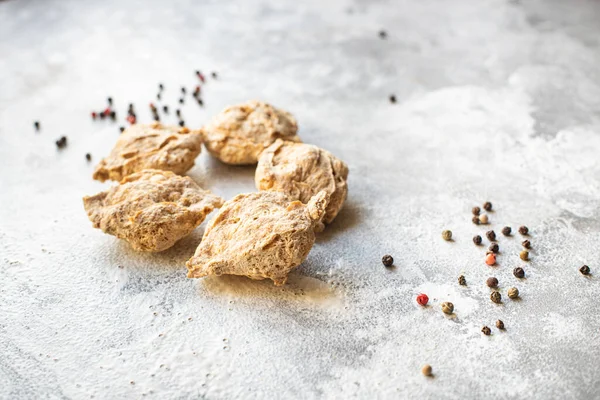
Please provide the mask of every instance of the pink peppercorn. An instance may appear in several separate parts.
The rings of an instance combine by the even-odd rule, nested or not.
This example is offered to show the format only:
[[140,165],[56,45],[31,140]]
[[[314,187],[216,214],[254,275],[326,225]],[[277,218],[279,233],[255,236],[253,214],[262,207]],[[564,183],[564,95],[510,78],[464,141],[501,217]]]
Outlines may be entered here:
[[417,303],[423,306],[427,305],[427,304],[429,300],[428,296],[425,294],[422,293],[418,295],[416,299]]
[[488,253],[485,259],[486,264],[490,266],[495,265],[496,261],[496,257],[495,254],[491,253]]

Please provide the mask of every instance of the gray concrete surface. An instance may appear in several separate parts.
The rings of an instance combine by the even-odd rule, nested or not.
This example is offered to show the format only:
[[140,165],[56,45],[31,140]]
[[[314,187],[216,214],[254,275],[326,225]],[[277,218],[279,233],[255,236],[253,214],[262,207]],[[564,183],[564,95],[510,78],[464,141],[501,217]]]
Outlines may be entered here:
[[[596,1],[258,1],[30,1],[0,1],[0,399],[242,398],[581,399],[600,398],[599,282],[600,270],[600,67],[600,3]],[[147,103],[154,100],[159,82],[166,84],[163,102],[175,109],[180,85],[194,86],[196,69],[220,74],[203,87],[204,109],[188,100],[181,110],[188,126],[199,127],[227,104],[255,98],[271,102],[296,114],[302,139],[330,150],[351,166],[349,199],[335,222],[321,235],[308,258],[283,288],[242,278],[186,279],[184,264],[200,240],[204,226],[169,250],[156,255],[134,253],[127,245],[90,227],[80,200],[109,186],[91,180],[92,166],[111,150],[129,102],[135,102],[141,122],[151,119]],[[253,189],[253,169],[224,166],[203,153],[188,175],[225,198]],[[531,227],[532,259],[527,264],[519,260],[520,235],[499,239],[501,251],[495,269],[482,263],[486,247],[473,246],[472,235],[523,223]],[[497,276],[503,293],[512,285],[521,289],[521,300],[491,304],[485,278]],[[487,200],[494,202],[490,228],[471,224],[470,208]],[[108,95],[113,96],[120,122],[92,122],[89,111],[102,108]],[[455,316],[447,317],[439,310],[442,300],[455,303]],[[394,255],[396,268],[387,271],[379,262],[385,253]],[[423,308],[414,302],[419,291],[429,294],[431,307]],[[524,263],[528,277],[520,282],[510,272]],[[435,376],[425,379],[419,371],[424,363],[432,364]],[[66,134],[69,146],[58,152],[53,141]],[[453,229],[455,241],[441,241],[442,229]],[[586,279],[577,268],[588,263],[594,275]],[[507,324],[504,333],[493,327],[499,317]],[[489,338],[479,332],[484,324],[493,328]],[[466,275],[467,287],[456,284],[460,273]],[[40,133],[33,131],[33,120],[41,121]],[[384,41],[377,34],[382,28],[389,34]],[[398,104],[387,102],[393,92]]]

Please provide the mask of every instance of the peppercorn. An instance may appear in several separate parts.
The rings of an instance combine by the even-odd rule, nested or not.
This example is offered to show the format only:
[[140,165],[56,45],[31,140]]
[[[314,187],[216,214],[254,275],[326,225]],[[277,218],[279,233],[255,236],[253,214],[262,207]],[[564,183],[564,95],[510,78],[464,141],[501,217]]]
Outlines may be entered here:
[[34,128],[39,131],[40,127],[40,125],[39,121],[34,121]]
[[423,306],[427,305],[427,304],[429,300],[428,296],[425,294],[422,293],[418,295],[416,299],[417,303]]
[[474,244],[479,245],[482,243],[482,239],[480,235],[475,235],[473,238],[473,240]]
[[579,270],[581,274],[585,275],[589,275],[590,274],[590,270],[589,266],[585,265],[583,265]]
[[480,207],[476,206],[472,208],[472,214],[476,216],[479,216],[481,211]]
[[128,112],[134,113],[133,112],[134,107],[133,103],[129,103],[128,108]]
[[505,226],[502,230],[502,234],[505,236],[509,236],[511,235],[511,231],[512,231],[511,227],[507,226]]
[[203,106],[204,104],[202,99],[200,98],[196,98],[197,102],[200,106]]
[[515,287],[513,287],[508,290],[508,297],[511,299],[515,299],[519,297],[519,290]]
[[91,115],[93,119],[96,119],[97,115],[97,113],[96,112],[92,112]]
[[121,126],[119,129],[121,133],[125,130],[125,127]]
[[489,251],[493,252],[494,253],[498,253],[499,249],[499,245],[496,243],[492,243],[489,247]]
[[85,157],[87,161],[91,161],[91,155],[90,153],[86,153]]
[[113,101],[112,97],[109,97],[107,98],[108,104],[112,106],[113,102]]
[[387,36],[387,32],[385,30],[381,30],[380,32],[379,30],[379,36],[381,39],[385,39]]
[[184,127],[185,123],[183,120],[180,120],[179,122],[179,126]]
[[211,75],[213,79],[217,79],[218,76],[216,72],[211,72]]
[[177,117],[180,117],[180,109],[176,109],[176,113]]
[[395,104],[397,100],[395,95],[390,95],[389,98],[390,103],[394,104],[394,102]]
[[487,279],[486,283],[488,287],[492,288],[496,288],[498,285],[498,279],[494,277],[491,277]]
[[483,206],[484,209],[489,212],[490,211],[492,210],[492,203],[488,201],[484,203]]
[[496,327],[501,330],[504,330],[505,328],[504,324],[502,320],[497,320],[496,323]]
[[185,87],[181,87],[181,90],[182,94],[186,94],[186,88]]
[[159,90],[161,90],[161,92],[164,88],[163,84],[161,83],[159,83]]
[[484,335],[489,336],[491,334],[491,330],[488,326],[484,326],[481,331]]
[[160,120],[160,118],[158,114],[154,114],[153,116],[153,120],[159,122]]
[[183,104],[184,102],[184,98],[180,98],[179,101],[180,104]]
[[161,93],[157,93],[157,97],[156,95],[158,101],[162,100],[161,99]]
[[525,273],[524,269],[520,267],[515,267],[513,271],[513,275],[518,278],[524,278],[525,274]]
[[532,248],[531,247],[531,244],[529,240],[525,240],[521,243],[522,245],[522,246],[528,249]]
[[442,238],[447,241],[450,241],[452,238],[452,232],[449,230],[444,230],[442,233]]
[[115,111],[111,111],[110,113],[110,117],[113,121],[116,120],[116,113]]
[[495,241],[496,239],[496,235],[494,231],[492,230],[486,232],[486,237],[487,237],[489,241]]
[[101,112],[97,115],[99,115],[100,119],[105,119],[106,115],[104,112]]
[[496,263],[496,257],[494,253],[488,253],[486,256],[485,261],[487,265],[492,266]]
[[442,311],[446,314],[452,314],[454,310],[454,306],[453,303],[449,302],[443,302],[441,305]]
[[529,252],[526,250],[522,250],[519,254],[520,258],[525,261],[527,261],[529,258]]
[[522,226],[520,227],[519,228],[519,233],[522,235],[528,235],[528,231],[529,232],[527,227],[526,226]]
[[461,275],[458,277],[458,281],[459,285],[466,286],[466,280],[464,276],[465,275]]
[[67,138],[64,136],[63,136],[60,138],[55,142],[56,146],[60,149],[64,148],[67,144]]
[[483,214],[479,216],[479,220],[481,224],[487,224],[489,222],[489,218],[487,214]]
[[390,267],[393,265],[393,261],[394,261],[392,256],[390,255],[384,255],[382,258],[382,262],[385,267]]
[[422,370],[421,371],[424,376],[431,376],[432,374],[432,368],[429,364],[425,364],[422,368]]
[[194,90],[193,94],[195,97],[199,95],[201,90],[201,87],[198,85],[197,85]]
[[501,303],[501,296],[500,292],[496,291],[493,291],[490,296],[491,301],[497,304]]

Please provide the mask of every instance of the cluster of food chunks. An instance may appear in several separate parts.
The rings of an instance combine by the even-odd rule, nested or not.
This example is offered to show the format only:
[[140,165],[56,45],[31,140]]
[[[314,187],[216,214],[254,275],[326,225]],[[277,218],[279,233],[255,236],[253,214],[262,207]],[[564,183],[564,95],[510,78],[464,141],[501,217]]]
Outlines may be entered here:
[[[289,272],[304,261],[315,241],[315,235],[336,217],[347,196],[348,165],[327,151],[313,145],[302,143],[297,134],[297,122],[291,114],[262,102],[254,101],[228,107],[200,130],[194,131],[184,127],[164,126],[157,122],[149,125],[134,124],[123,132],[110,154],[97,165],[93,177],[101,181],[112,180],[120,182],[106,191],[83,199],[85,209],[94,227],[129,242],[135,250],[153,252],[166,250],[201,224],[216,207],[221,209],[208,224],[195,254],[186,264],[190,278],[227,274],[241,275],[256,279],[271,279],[277,286],[285,283]],[[212,155],[225,163],[235,165],[257,165],[255,183],[260,192],[240,194],[227,201],[198,185],[189,177],[183,176],[193,165],[203,143]]]

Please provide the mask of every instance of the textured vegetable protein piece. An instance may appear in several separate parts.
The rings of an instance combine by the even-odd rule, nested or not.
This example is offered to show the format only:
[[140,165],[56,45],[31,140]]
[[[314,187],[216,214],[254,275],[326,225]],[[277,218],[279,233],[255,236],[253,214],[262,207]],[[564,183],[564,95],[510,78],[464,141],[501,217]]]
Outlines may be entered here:
[[276,108],[264,102],[252,101],[246,103],[227,107],[202,128],[202,132],[207,150],[214,156],[225,163],[236,165],[247,165],[256,164],[261,153],[278,139],[296,142],[302,141],[296,134],[298,128],[296,120],[290,113]]
[[191,131],[186,128],[164,126],[157,122],[147,125],[135,124],[127,128],[119,137],[110,155],[102,160],[96,167],[93,178],[100,181],[111,180],[119,181],[130,174],[147,169],[154,169],[170,171],[180,175],[192,168],[195,159],[201,151],[202,137],[198,131]]
[[283,192],[265,191],[256,193],[241,194],[226,202],[218,213],[208,224],[201,242],[192,258],[186,263],[189,278],[198,278],[210,275],[242,275],[256,280],[271,279],[277,285],[284,284],[290,271],[302,263],[307,256],[315,241],[315,228],[324,217],[329,195],[324,191],[317,193],[306,205],[297,200],[292,200]]
[[107,233],[128,241],[135,250],[154,252],[165,250],[174,245],[178,240],[192,232],[214,208],[220,207],[223,203],[223,199],[200,187],[191,178],[179,176],[169,171],[145,170],[125,177],[118,185],[96,195],[83,198],[84,207],[95,228],[98,228]]
[[278,138],[273,144],[263,151],[259,158],[255,176],[255,183],[258,190],[272,190],[283,191],[293,199],[306,203],[319,191],[324,190],[330,195],[330,199],[323,222],[328,224],[332,222],[342,207],[348,192],[347,180],[349,171],[346,164],[329,152],[313,145],[284,141]]

